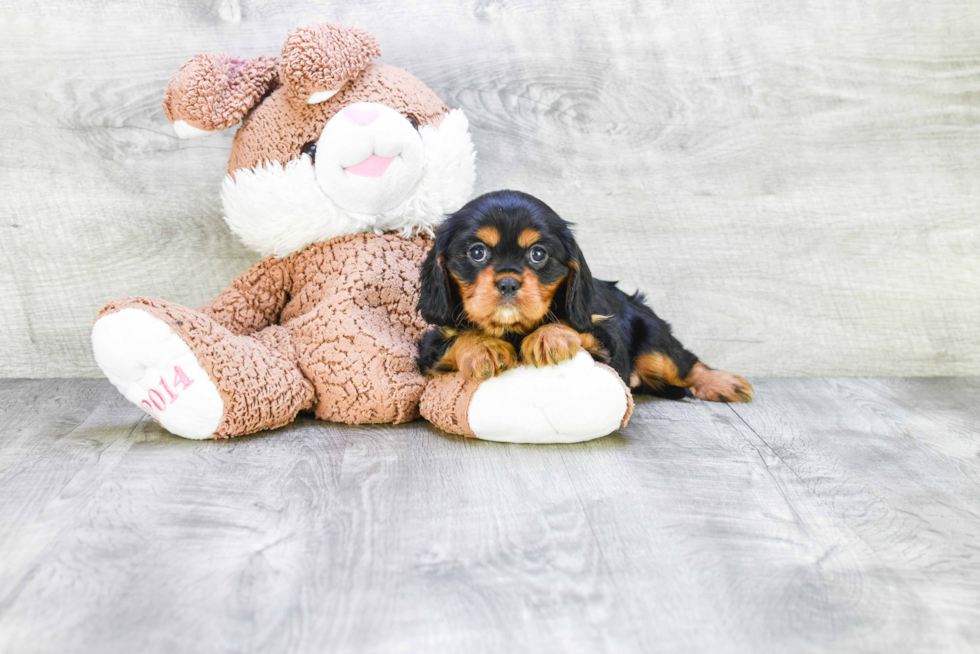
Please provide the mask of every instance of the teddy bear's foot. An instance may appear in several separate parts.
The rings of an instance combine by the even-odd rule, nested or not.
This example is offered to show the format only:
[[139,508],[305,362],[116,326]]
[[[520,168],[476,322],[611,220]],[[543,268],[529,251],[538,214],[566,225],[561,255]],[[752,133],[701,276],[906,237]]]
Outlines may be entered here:
[[171,433],[189,439],[207,439],[216,432],[224,412],[223,401],[218,390],[189,347],[163,320],[136,308],[126,308],[100,318],[94,325],[92,339],[95,358],[100,368],[113,385],[130,401],[143,409]]
[[282,426],[292,421],[300,410],[312,408],[315,398],[313,386],[304,377],[296,362],[296,346],[288,329],[273,324],[250,334],[236,334],[205,313],[163,300],[140,297],[129,297],[112,301],[102,308],[93,330],[93,345],[97,362],[109,378],[130,401],[140,406],[174,434],[193,439],[236,437]]
[[537,367],[522,366],[505,372],[480,384],[466,380],[457,374],[442,375],[431,380],[422,398],[421,412],[424,417],[448,432],[492,441],[522,443],[569,443],[590,440],[610,434],[627,423],[633,405],[630,391],[612,368],[596,363],[586,351],[580,351],[575,357],[553,366]]

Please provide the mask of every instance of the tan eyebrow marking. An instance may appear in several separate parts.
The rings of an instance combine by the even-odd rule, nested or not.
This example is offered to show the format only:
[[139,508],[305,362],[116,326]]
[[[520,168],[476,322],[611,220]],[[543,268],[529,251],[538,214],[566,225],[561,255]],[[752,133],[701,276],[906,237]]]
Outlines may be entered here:
[[499,243],[500,239],[500,232],[496,227],[490,226],[484,226],[476,231],[475,235],[487,245],[493,247]]
[[523,248],[528,248],[542,237],[536,229],[527,228],[521,232],[518,238],[518,244]]

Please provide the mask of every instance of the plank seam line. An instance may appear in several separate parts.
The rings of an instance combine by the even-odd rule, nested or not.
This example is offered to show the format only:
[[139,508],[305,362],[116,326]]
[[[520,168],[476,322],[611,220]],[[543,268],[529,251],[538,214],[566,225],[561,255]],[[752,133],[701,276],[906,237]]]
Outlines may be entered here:
[[[845,517],[837,512],[832,505],[827,503],[813,487],[792,468],[768,443],[734,408],[731,404],[726,404],[739,419],[766,447],[804,486],[810,494],[836,518],[841,521],[843,527],[865,546],[877,562],[884,563],[877,550],[870,545],[847,521]],[[789,501],[778,481],[769,469],[768,465],[759,452],[760,458],[767,469],[768,474],[773,478],[787,502]],[[802,525],[806,525],[790,501],[790,509],[800,521]]]
[[810,485],[799,475],[797,471],[784,460],[770,445],[729,403],[727,405],[739,419],[765,446],[778,460],[788,468],[793,474],[814,496],[823,501]]
[[[738,430],[735,431],[753,448],[766,470],[767,474],[775,485],[793,516],[798,527],[813,541],[813,537],[807,524],[796,508],[783,485],[773,472],[762,451]],[[746,425],[752,432],[772,453],[784,465],[803,483],[804,487],[822,503],[820,499],[806,483],[769,445],[754,429],[746,423]],[[744,424],[745,420],[738,416]]]
[[[840,522],[840,526],[855,538],[865,548],[871,559],[878,563],[892,575],[892,582],[909,593],[914,593],[909,582],[897,573],[896,566],[886,560],[878,550],[874,547],[850,524],[845,515],[840,514],[815,491],[768,443],[735,409],[732,405],[727,405],[746,426],[800,481],[811,495],[822,505]],[[819,560],[815,562],[821,575],[824,574],[818,565],[831,553],[833,547],[821,556]],[[791,505],[790,509],[799,518],[796,508]],[[778,485],[779,481],[769,472]],[[827,378],[816,378],[826,382]],[[780,493],[784,492],[780,486]]]

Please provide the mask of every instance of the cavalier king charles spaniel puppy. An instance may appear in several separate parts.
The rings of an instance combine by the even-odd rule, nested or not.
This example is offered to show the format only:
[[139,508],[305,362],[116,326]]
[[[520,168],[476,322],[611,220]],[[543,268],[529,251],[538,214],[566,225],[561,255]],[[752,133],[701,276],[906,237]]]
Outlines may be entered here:
[[670,325],[656,315],[639,292],[631,296],[618,289],[615,282],[594,280],[568,224],[541,200],[517,191],[497,191],[478,197],[447,218],[440,227],[422,268],[418,312],[435,328],[424,333],[419,344],[418,366],[426,375],[460,370],[469,379],[480,382],[522,363],[533,366],[554,365],[572,358],[583,347],[597,360],[610,365],[632,389],[675,399],[692,396],[703,400],[744,403],[752,399],[753,386],[742,377],[706,366],[672,335]]

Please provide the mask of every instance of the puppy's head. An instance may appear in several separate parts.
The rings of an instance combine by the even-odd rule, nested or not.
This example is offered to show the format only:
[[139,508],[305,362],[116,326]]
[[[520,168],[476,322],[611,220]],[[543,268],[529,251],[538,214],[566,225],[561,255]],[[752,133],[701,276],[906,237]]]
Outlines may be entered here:
[[418,310],[428,322],[441,326],[473,326],[499,336],[509,332],[528,333],[548,317],[558,320],[564,319],[576,330],[586,332],[591,324],[592,282],[591,274],[566,222],[543,202],[529,195],[514,191],[496,191],[476,198],[448,218],[438,230],[435,243],[423,266]]

